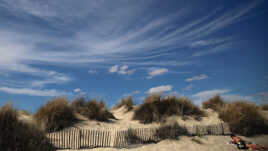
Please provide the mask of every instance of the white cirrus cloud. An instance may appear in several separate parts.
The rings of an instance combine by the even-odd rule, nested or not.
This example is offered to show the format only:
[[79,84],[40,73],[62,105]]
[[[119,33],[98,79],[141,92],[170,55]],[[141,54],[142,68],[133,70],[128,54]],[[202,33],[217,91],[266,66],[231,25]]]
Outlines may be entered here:
[[[212,39],[221,39],[218,41],[212,40],[207,38],[231,25],[248,18],[249,14],[264,1],[254,1],[236,6],[229,10],[222,10],[222,6],[216,7],[215,11],[200,15],[195,6],[181,6],[179,11],[166,14],[158,14],[154,15],[146,12],[155,6],[151,1],[142,1],[138,2],[134,1],[102,1],[94,0],[82,2],[77,2],[70,0],[48,1],[25,0],[21,1],[13,0],[1,0],[0,6],[2,14],[8,14],[12,17],[1,17],[0,40],[0,70],[1,74],[17,74],[23,74],[27,73],[29,79],[33,79],[31,83],[33,87],[42,87],[47,84],[63,83],[69,81],[64,72],[59,75],[49,74],[49,66],[63,66],[70,65],[74,66],[102,64],[107,65],[124,63],[135,67],[154,66],[168,67],[171,66],[183,66],[192,64],[197,60],[183,54],[180,58],[182,51],[178,51],[191,44],[196,48],[207,46],[213,46],[210,50],[204,51],[198,49],[195,53],[191,55],[197,57],[220,52],[225,51],[236,42],[231,43],[223,37],[212,37]],[[119,68],[119,65],[115,65],[109,69],[109,72],[127,75],[134,74],[135,69],[129,70],[127,65]],[[48,28],[44,28],[35,23],[35,18],[42,22],[45,21]],[[188,14],[198,19],[191,20],[184,22]],[[10,78],[7,80],[21,82],[21,79]],[[143,14],[144,20],[140,22],[136,22]],[[19,19],[15,20],[9,20],[15,17]],[[27,24],[21,24],[21,21],[27,22]],[[178,21],[183,23],[178,26]],[[71,32],[70,36],[65,36]],[[81,27],[77,31],[77,27]]]
[[45,85],[52,84],[61,84],[69,82],[73,80],[72,78],[64,74],[59,73],[52,71],[51,71],[49,75],[49,76],[44,79],[40,80],[34,80],[29,83],[31,83],[31,87],[44,87]]
[[167,92],[172,90],[173,86],[169,85],[161,85],[163,86],[159,86],[151,88],[146,92],[149,94],[160,93]]
[[206,79],[209,77],[205,74],[200,74],[200,75],[188,78],[184,81],[188,82],[197,81]]
[[47,96],[51,97],[60,96],[69,95],[69,93],[63,91],[59,91],[54,89],[45,89],[41,90],[25,88],[14,88],[4,87],[0,87],[0,91],[5,92],[11,94],[27,95],[32,96]]
[[149,75],[148,74],[147,79],[151,79],[155,76],[163,75],[164,74],[168,72],[168,69],[166,68],[157,68],[152,70],[148,73]]

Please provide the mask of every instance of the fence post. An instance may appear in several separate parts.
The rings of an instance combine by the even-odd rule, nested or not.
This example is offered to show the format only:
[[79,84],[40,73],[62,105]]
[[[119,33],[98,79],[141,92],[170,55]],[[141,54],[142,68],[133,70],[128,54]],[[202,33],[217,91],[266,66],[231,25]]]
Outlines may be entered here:
[[222,122],[220,123],[222,131],[222,135],[224,135],[224,130]]
[[78,135],[78,148],[76,149],[80,149],[81,147],[81,130],[79,128]]
[[111,133],[110,137],[111,137],[110,141],[110,145],[111,147],[115,147],[115,142],[116,142],[115,138],[116,130],[112,129],[110,135]]

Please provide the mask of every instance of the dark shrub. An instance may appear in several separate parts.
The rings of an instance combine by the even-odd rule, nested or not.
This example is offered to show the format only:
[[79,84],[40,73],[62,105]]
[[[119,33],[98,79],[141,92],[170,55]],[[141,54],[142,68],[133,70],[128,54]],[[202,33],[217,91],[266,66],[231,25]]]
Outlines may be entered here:
[[261,104],[261,109],[264,110],[268,110],[268,104],[263,104],[262,106]]
[[93,100],[87,101],[83,98],[76,98],[71,104],[71,108],[76,112],[86,117],[91,120],[104,121],[109,121],[109,119],[115,119],[115,118],[112,113],[111,113],[108,111],[104,102],[100,101]]
[[138,120],[142,123],[146,124],[154,122],[159,122],[161,117],[160,118],[160,114],[157,108],[157,105],[153,103],[143,103],[145,104],[141,104],[137,109],[138,110],[135,110],[133,119]]
[[88,111],[88,106],[87,108],[88,102],[84,99],[86,98],[80,97],[72,101],[71,105],[70,105],[73,110],[74,111],[78,113],[87,117]]
[[124,106],[128,109],[126,110],[129,111],[133,109],[133,104],[134,106],[133,100],[131,96],[128,96],[126,99],[122,98],[120,103],[115,106],[115,108],[119,108],[123,106]]
[[147,97],[144,101],[144,103],[149,103],[156,102],[161,100],[161,94],[154,94],[147,96]]
[[209,100],[202,103],[202,107],[205,109],[211,108],[212,109],[216,111],[219,111],[224,105],[225,104],[222,98],[218,95],[216,96],[215,96],[209,99]]
[[197,119],[198,119],[203,116],[204,116],[204,113],[196,106],[189,100],[185,98],[169,97],[168,97],[161,99],[160,100],[161,96],[156,99],[150,99],[156,96],[150,97],[149,101],[145,100],[145,103],[140,105],[134,113],[134,119],[138,120],[142,123],[146,123],[159,122],[164,121],[166,117],[174,115],[186,116],[185,115],[189,116],[193,116]]
[[183,116],[185,115],[198,117],[199,116],[204,116],[204,113],[195,105],[194,105],[189,99],[185,98],[169,97],[164,99],[163,99],[161,103],[160,109],[163,109],[164,114],[169,115],[167,116],[174,115],[178,114],[177,115]]
[[38,128],[34,123],[26,123],[22,121],[18,120],[18,115],[16,110],[14,110],[10,104],[3,106],[0,111],[0,146],[1,150],[6,151],[47,151],[51,151],[55,150],[51,144],[49,144],[48,140],[45,135],[45,133]]
[[258,134],[267,134],[268,132],[268,126],[263,116],[259,113],[258,108],[255,104],[244,101],[237,101],[239,102],[234,102],[228,103],[220,110],[219,111],[219,117],[224,121],[228,123],[232,132],[234,133],[243,135],[248,136]]
[[58,98],[56,98],[50,101],[45,105],[39,108],[39,109],[37,112],[34,116],[35,119],[40,126],[47,131],[55,131],[60,130],[64,128],[68,127],[74,124],[77,120],[73,111],[69,104],[68,100],[62,97]]
[[161,140],[164,139],[177,139],[175,140],[179,139],[179,136],[183,134],[186,135],[188,135],[187,129],[186,128],[181,126],[177,123],[172,123],[174,124],[164,125],[160,126],[156,131],[155,136],[161,139]]

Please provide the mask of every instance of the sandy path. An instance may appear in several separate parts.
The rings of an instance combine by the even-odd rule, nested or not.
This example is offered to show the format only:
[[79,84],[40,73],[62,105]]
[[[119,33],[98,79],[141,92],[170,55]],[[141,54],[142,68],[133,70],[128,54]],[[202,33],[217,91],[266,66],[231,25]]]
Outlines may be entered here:
[[183,136],[178,140],[164,140],[159,142],[155,144],[149,144],[132,146],[128,148],[117,149],[115,148],[99,148],[80,150],[58,150],[61,151],[118,151],[116,150],[123,151],[125,150],[130,151],[178,151],[176,150],[183,151],[238,151],[238,150],[235,146],[227,144],[230,140],[230,136],[211,136],[195,137],[191,137]]

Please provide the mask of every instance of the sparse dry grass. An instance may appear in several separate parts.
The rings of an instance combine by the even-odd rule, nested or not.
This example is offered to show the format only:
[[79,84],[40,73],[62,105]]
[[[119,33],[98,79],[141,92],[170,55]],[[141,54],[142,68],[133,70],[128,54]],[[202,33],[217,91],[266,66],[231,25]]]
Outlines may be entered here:
[[[185,127],[181,127],[178,123],[171,123],[173,124],[164,125],[160,126],[156,131],[155,136],[159,137],[161,139],[172,139],[177,140],[179,139],[179,135],[183,134],[188,135],[187,131]],[[171,130],[172,129],[176,129],[176,131],[175,132],[169,131],[169,133],[167,133],[167,130]]]
[[144,99],[144,103],[148,103],[157,102],[161,100],[161,94],[153,94],[148,96],[147,96],[145,100]]
[[216,96],[215,96],[209,99],[209,100],[202,103],[202,107],[205,109],[211,108],[212,109],[216,111],[218,111],[223,107],[225,103],[222,98],[218,95]]
[[86,101],[85,98],[76,98],[71,104],[71,108],[76,112],[86,117],[91,120],[103,121],[106,122],[110,120],[108,119],[115,119],[115,118],[112,113],[109,112],[104,102],[95,100],[92,100]]
[[124,106],[128,109],[126,110],[129,111],[133,109],[134,104],[133,100],[131,96],[128,96],[126,99],[122,98],[120,103],[115,106],[115,108],[119,108],[123,106]]
[[44,132],[39,129],[36,125],[28,123],[24,123],[24,122],[18,120],[18,114],[16,110],[9,104],[3,106],[0,110],[0,146],[1,150],[6,151],[46,151],[50,150],[51,151],[55,150],[51,144],[49,144]]
[[140,105],[134,113],[134,119],[138,120],[142,123],[148,124],[148,123],[165,121],[166,117],[174,115],[185,116],[185,115],[189,116],[193,116],[197,119],[200,119],[200,117],[204,116],[204,112],[202,111],[196,106],[188,99],[186,98],[168,97],[161,99],[161,96],[157,96],[153,95],[155,96],[150,96],[145,99],[145,103]]
[[246,101],[236,101],[238,102],[234,102],[226,103],[223,108],[222,108],[218,111],[219,113],[219,117],[224,121],[228,123],[232,132],[238,134],[245,135],[243,136],[248,136],[258,134],[268,134],[268,126],[263,116],[260,114],[258,106],[256,104],[250,103]]
[[225,102],[224,102],[220,96],[215,96],[202,104],[204,109],[205,108],[210,108],[218,112],[219,116],[223,121],[228,123],[232,132],[238,134],[248,136],[258,134],[267,134],[268,132],[268,126],[263,115],[259,112],[260,108],[260,107],[253,103],[243,100],[245,101]]
[[39,109],[34,116],[34,118],[40,126],[41,127],[46,131],[48,132],[60,130],[64,128],[68,127],[74,124],[77,120],[74,113],[72,109],[69,105],[69,103],[67,99],[62,97],[58,97],[60,98],[55,98],[50,101],[45,105],[39,108]]
[[261,109],[264,110],[268,111],[268,104],[263,104],[262,106],[261,104]]

